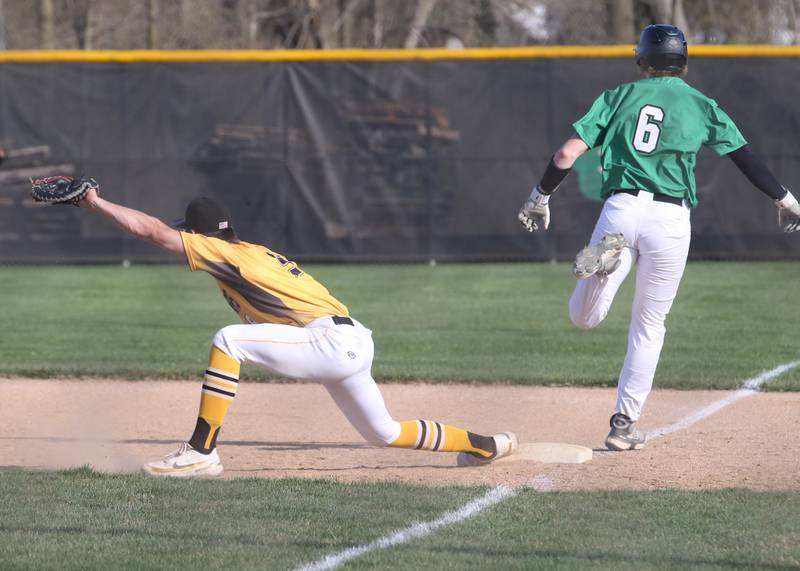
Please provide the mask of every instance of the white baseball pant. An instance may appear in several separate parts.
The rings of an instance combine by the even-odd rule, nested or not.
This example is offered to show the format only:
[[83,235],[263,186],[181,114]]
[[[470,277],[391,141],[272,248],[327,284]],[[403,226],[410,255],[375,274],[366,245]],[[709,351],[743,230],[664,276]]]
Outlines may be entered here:
[[621,254],[621,263],[615,271],[606,277],[593,276],[587,279],[578,281],[569,303],[570,318],[576,326],[586,329],[598,326],[607,315],[615,295],[634,263],[637,264],[635,290],[629,331],[627,352],[619,378],[616,411],[625,414],[635,421],[639,418],[650,391],[665,335],[665,320],[670,310],[686,265],[691,233],[689,207],[655,201],[652,193],[641,191],[636,196],[622,193],[613,195],[606,201],[591,238],[591,244],[597,244],[606,234],[623,233],[628,245]]
[[240,363],[252,363],[284,376],[320,382],[327,390],[337,405],[357,431],[369,442],[378,445],[387,445],[397,439],[401,429],[400,424],[393,419],[386,408],[383,398],[371,374],[374,349],[371,331],[353,319],[353,325],[334,323],[332,317],[321,317],[303,327],[274,324],[248,324],[227,326],[218,331],[213,340],[214,345]]

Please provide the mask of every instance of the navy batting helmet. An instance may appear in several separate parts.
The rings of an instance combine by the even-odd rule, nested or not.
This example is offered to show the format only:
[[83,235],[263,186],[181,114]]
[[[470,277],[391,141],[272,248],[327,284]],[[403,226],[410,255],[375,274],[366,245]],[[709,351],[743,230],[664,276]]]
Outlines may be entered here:
[[688,59],[687,43],[683,32],[677,26],[657,24],[648,26],[642,31],[638,45],[635,50],[636,62],[643,70],[650,69],[661,71],[680,71],[687,65]]

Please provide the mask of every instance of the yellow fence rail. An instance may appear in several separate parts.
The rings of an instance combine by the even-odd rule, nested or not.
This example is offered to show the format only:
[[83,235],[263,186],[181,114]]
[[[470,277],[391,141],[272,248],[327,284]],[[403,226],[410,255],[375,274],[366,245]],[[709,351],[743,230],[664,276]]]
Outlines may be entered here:
[[[0,51],[0,63],[43,63],[76,62],[113,63],[168,62],[202,63],[209,62],[289,62],[312,61],[404,61],[535,59],[586,58],[621,58],[632,57],[634,45],[614,45],[610,46],[564,46],[472,49],[440,49],[388,50],[356,49],[324,50],[205,50],[177,51],[155,50],[101,51],[58,50],[46,51]],[[774,58],[800,57],[800,46],[756,45],[695,45],[688,49],[691,57],[729,57]]]

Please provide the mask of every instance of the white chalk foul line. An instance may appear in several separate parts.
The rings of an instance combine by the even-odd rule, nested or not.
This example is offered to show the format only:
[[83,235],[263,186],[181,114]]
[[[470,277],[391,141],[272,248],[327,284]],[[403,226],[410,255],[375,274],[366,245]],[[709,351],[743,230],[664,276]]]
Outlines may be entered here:
[[555,483],[554,482],[553,475],[543,474],[537,474],[531,481],[528,485],[535,490],[541,492],[549,492],[554,490]]
[[417,523],[366,544],[355,546],[327,556],[317,561],[297,567],[295,571],[317,571],[333,569],[346,562],[367,553],[396,546],[429,535],[436,530],[442,527],[458,523],[515,495],[512,489],[502,485],[492,489],[484,495],[471,501],[460,508],[445,513],[435,520]]
[[[800,360],[780,365],[770,370],[765,371],[754,377],[744,381],[741,388],[723,398],[692,412],[671,424],[651,431],[646,434],[648,442],[659,438],[688,428],[700,421],[705,419],[735,402],[758,393],[761,386],[790,370],[800,366]],[[594,452],[593,457],[598,458],[615,456],[618,452],[602,450]],[[555,477],[551,476],[548,488],[540,491],[550,491],[556,489]],[[532,487],[539,489],[534,481]]]
[[786,363],[744,381],[742,388],[723,398],[693,412],[671,424],[647,433],[647,441],[656,439],[669,434],[683,430],[708,417],[737,401],[756,394],[761,386],[788,371],[800,365],[800,361]]

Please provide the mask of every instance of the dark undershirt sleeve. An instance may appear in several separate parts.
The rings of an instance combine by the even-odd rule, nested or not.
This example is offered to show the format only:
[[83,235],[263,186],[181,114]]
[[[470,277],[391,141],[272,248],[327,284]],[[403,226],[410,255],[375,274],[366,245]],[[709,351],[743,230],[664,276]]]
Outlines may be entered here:
[[778,181],[763,161],[753,154],[748,145],[744,145],[727,155],[751,183],[762,192],[774,200],[779,200],[786,196],[787,191]]
[[546,195],[552,194],[566,177],[572,169],[561,169],[556,166],[552,158],[551,159],[539,184],[540,192]]

